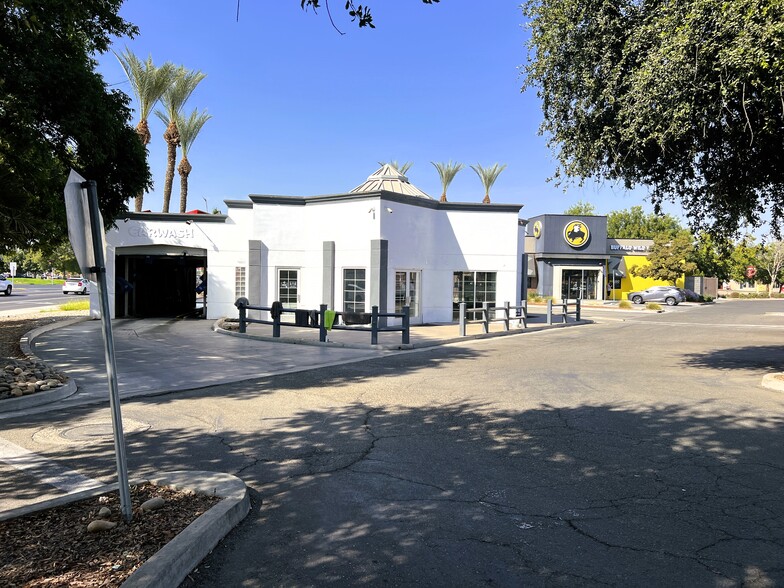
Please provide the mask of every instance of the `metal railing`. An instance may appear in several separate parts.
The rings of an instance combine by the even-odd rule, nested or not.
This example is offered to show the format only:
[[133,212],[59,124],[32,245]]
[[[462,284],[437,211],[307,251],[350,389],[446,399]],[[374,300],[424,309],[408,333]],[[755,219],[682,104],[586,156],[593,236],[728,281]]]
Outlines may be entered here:
[[[459,304],[459,332],[460,336],[466,336],[466,328],[468,324],[481,324],[483,327],[483,333],[489,333],[489,327],[491,322],[504,322],[504,331],[510,331],[510,322],[515,321],[524,328],[527,328],[527,304],[516,306],[510,306],[510,302],[505,302],[503,306],[491,306],[489,302],[484,302],[482,307],[468,309],[465,301]],[[480,319],[467,320],[468,314],[472,314],[475,318],[476,314],[482,315]],[[515,311],[515,316],[511,316],[511,311]],[[499,312],[501,315],[499,319]]]
[[[581,307],[581,300],[578,298],[571,304],[568,299],[564,298],[561,303],[554,303],[552,299],[547,300],[547,325],[553,325],[553,309],[557,308],[561,309],[561,317],[562,323],[567,323],[567,317],[573,315],[576,321],[580,321]],[[569,307],[574,306],[574,310],[570,311]]]
[[[327,331],[325,317],[328,308],[326,304],[320,305],[319,311],[279,307],[280,312],[273,315],[272,307],[252,306],[246,298],[238,298],[235,304],[239,311],[239,333],[246,333],[248,324],[259,324],[272,325],[273,329],[272,337],[277,338],[281,337],[281,327],[312,328],[319,328],[319,342],[327,342]],[[402,344],[407,346],[410,342],[410,310],[408,306],[404,306],[401,313],[380,313],[377,305],[373,306],[371,313],[348,313],[336,311],[331,330],[341,330],[365,332],[370,332],[371,345],[378,345],[378,333],[389,332],[401,332]],[[338,319],[350,315],[359,314],[363,319],[369,318],[369,326],[338,325]],[[300,324],[280,320],[283,314],[295,314],[299,312],[307,313],[309,324]],[[248,310],[266,311],[270,314],[271,320],[250,318],[246,315]],[[381,325],[379,319],[398,318],[402,319],[402,325],[398,326]],[[309,317],[317,316],[316,325]]]

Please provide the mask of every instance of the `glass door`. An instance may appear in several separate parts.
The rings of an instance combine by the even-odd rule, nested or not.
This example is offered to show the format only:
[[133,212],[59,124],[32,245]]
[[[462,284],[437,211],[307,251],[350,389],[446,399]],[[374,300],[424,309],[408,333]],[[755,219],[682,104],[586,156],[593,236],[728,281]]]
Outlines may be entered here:
[[598,298],[598,286],[600,282],[598,270],[562,269],[561,290],[561,298],[576,299],[576,298],[593,300]]
[[395,275],[395,313],[401,313],[403,306],[409,306],[409,313],[410,320],[420,317],[420,285],[421,271],[397,271]]

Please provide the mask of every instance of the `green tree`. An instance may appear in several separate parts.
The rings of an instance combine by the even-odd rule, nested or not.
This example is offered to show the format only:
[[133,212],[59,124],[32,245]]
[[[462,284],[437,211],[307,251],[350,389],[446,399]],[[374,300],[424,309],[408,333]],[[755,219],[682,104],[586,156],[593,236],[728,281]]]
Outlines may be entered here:
[[[152,141],[148,121],[150,113],[163,94],[171,84],[174,71],[173,67],[169,62],[160,67],[155,66],[150,55],[146,61],[142,61],[127,48],[123,54],[115,54],[128,79],[137,102],[139,119],[136,128],[137,135],[146,152],[146,146]],[[135,195],[135,212],[141,212],[143,208],[143,199],[144,195],[143,191]]]
[[780,157],[784,136],[784,4],[779,0],[685,0],[667,2],[615,0],[528,0],[523,7],[530,33],[525,88],[536,87],[544,109],[540,131],[547,136],[559,162],[556,179],[598,177],[621,182],[628,188],[647,185],[656,211],[664,201],[681,201],[693,229],[707,228],[718,234],[735,235],[744,223],[759,227],[764,213],[769,211],[775,235],[780,233],[784,216],[784,158]]
[[414,162],[405,162],[401,164],[395,160],[387,162],[378,162],[380,166],[388,165],[390,166],[404,176],[412,166]]
[[160,98],[166,112],[158,111],[154,112],[166,126],[163,137],[167,144],[167,165],[164,188],[162,212],[169,212],[169,208],[176,162],[176,150],[181,141],[179,131],[177,127],[177,121],[183,107],[198,84],[207,76],[203,73],[195,70],[189,70],[181,66],[174,71],[172,82]]
[[754,242],[754,238],[749,235],[745,235],[742,239],[735,244],[729,254],[730,261],[729,266],[729,279],[739,282],[743,282],[747,280],[746,271],[749,266],[757,267],[760,265],[759,256],[762,248]]
[[107,51],[113,36],[136,35],[137,29],[117,15],[122,0],[86,0],[82,2],[62,2],[58,0],[22,1],[3,1],[0,10],[0,236],[0,251],[11,251],[17,248],[52,248],[67,233],[63,191],[71,167],[83,176],[97,182],[100,208],[107,224],[127,209],[127,200],[147,188],[151,180],[143,150],[130,123],[131,114],[128,97],[120,91],[110,91],[96,69],[97,64],[93,56]]
[[768,285],[768,293],[770,294],[774,285],[781,283],[782,273],[784,269],[784,241],[772,241],[761,248],[758,257],[759,263],[763,271],[758,274],[759,279]]
[[607,216],[607,232],[609,238],[624,239],[653,239],[655,235],[664,233],[673,236],[683,230],[678,219],[668,214],[644,213],[642,206],[632,206],[631,208],[617,211],[611,211]]
[[440,198],[440,202],[447,202],[447,191],[449,186],[459,171],[461,171],[464,167],[462,163],[452,163],[451,159],[448,163],[442,163],[430,162],[436,169],[439,175],[440,180],[442,184],[442,194]]
[[596,208],[593,204],[580,200],[568,208],[564,212],[565,215],[582,216],[596,216]]
[[187,207],[188,187],[188,177],[192,170],[192,166],[188,159],[188,155],[190,148],[204,125],[212,116],[204,112],[200,113],[195,109],[186,119],[178,113],[176,121],[180,139],[182,154],[182,159],[178,165],[177,170],[180,176],[180,213],[185,212]]
[[632,275],[660,280],[675,284],[677,279],[685,275],[693,273],[696,269],[696,264],[691,260],[693,256],[693,247],[691,235],[686,230],[673,237],[665,233],[657,235],[647,257],[648,265],[635,266],[631,269]]
[[[358,22],[358,27],[364,27],[375,28],[370,8],[361,4],[355,5],[353,0],[347,0],[345,3],[345,9],[351,18],[351,22]],[[320,0],[300,0],[302,9],[311,8],[315,10],[321,7]],[[423,3],[428,4],[438,3],[441,0],[422,0]],[[329,0],[324,0],[324,3],[329,14]]]
[[732,244],[727,241],[718,241],[707,233],[701,233],[695,240],[693,252],[691,260],[695,263],[697,273],[705,276],[716,277],[721,281],[726,281],[730,279],[732,262],[729,253],[732,249]]
[[488,204],[491,202],[489,194],[491,189],[501,172],[506,168],[506,164],[502,165],[495,163],[492,167],[484,168],[479,164],[475,166],[470,166],[479,177],[485,190],[485,195],[483,201],[484,204]]

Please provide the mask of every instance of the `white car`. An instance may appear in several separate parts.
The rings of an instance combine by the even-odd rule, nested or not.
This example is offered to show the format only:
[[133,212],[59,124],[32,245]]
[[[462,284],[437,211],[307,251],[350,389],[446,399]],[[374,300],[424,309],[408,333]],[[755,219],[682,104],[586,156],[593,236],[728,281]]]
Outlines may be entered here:
[[5,296],[10,296],[12,291],[12,285],[10,281],[8,281],[4,275],[0,275],[0,293],[7,295]]
[[75,278],[67,278],[63,284],[62,290],[64,295],[71,294],[80,294],[85,295],[90,293],[90,285],[88,280],[81,277],[77,277]]

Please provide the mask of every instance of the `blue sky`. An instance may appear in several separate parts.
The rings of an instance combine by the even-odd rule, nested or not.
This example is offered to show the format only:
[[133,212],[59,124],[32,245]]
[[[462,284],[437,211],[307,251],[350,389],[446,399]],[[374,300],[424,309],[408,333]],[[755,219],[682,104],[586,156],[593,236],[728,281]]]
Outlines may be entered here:
[[[591,202],[600,214],[644,203],[642,191],[632,194],[611,185],[559,188],[546,180],[555,170],[554,158],[537,132],[541,117],[540,103],[534,92],[521,93],[520,66],[526,61],[525,34],[518,0],[446,0],[431,6],[416,0],[369,0],[377,29],[360,29],[351,23],[341,0],[332,0],[331,13],[343,36],[330,25],[326,9],[304,12],[298,0],[241,0],[238,22],[236,0],[126,0],[120,14],[141,29],[136,39],[117,39],[114,50],[129,48],[142,59],[151,54],[156,65],[168,60],[207,73],[184,110],[205,109],[212,115],[188,154],[192,166],[188,207],[226,210],[223,199],[243,199],[249,194],[310,195],[344,193],[362,183],[385,160],[412,161],[409,180],[436,199],[442,193],[438,176],[430,161],[459,161],[466,165],[449,188],[449,201],[480,202],[485,193],[469,164],[507,164],[490,193],[493,202],[523,204],[522,217],[561,212],[579,200]],[[144,208],[160,212],[166,156],[162,122],[154,116],[149,120],[153,139],[148,153],[156,187],[145,198]],[[100,70],[109,84],[130,93],[130,86],[112,53],[99,57]],[[176,175],[171,202],[179,202],[179,179]]]

